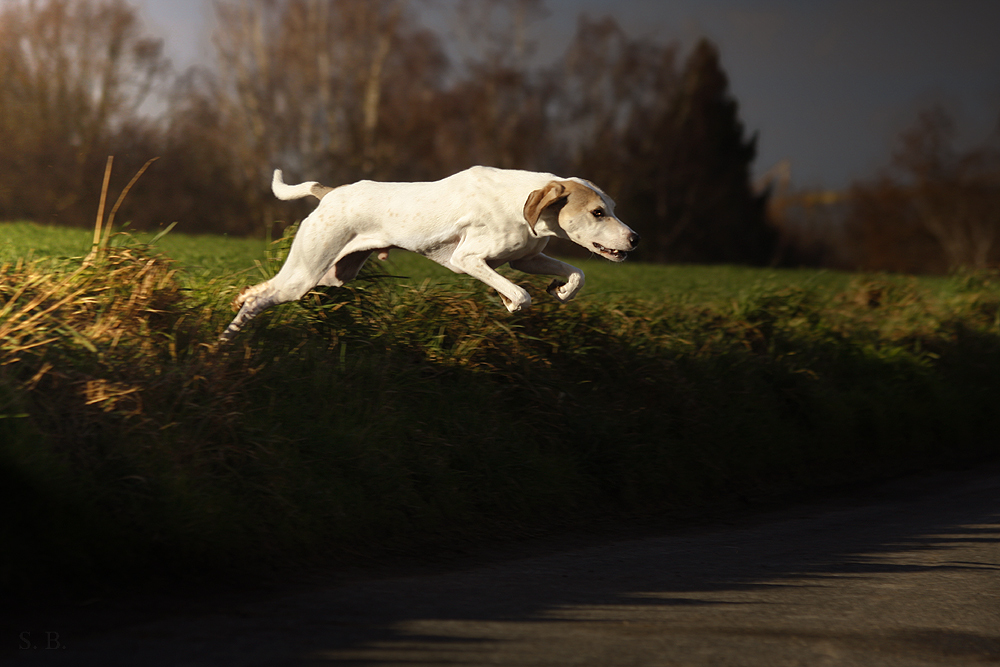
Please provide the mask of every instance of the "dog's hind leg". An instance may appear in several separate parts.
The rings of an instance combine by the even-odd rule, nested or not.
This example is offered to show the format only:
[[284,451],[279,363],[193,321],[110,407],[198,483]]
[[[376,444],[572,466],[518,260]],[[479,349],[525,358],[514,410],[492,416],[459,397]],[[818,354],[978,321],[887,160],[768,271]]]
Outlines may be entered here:
[[373,250],[385,248],[385,244],[356,239],[354,232],[347,228],[333,229],[320,225],[311,215],[303,223],[293,243],[286,260],[278,274],[269,280],[245,289],[232,303],[239,312],[220,336],[221,341],[231,340],[247,323],[265,309],[278,304],[298,300],[318,285],[331,286],[341,286],[354,278]]
[[283,269],[279,274],[270,280],[245,288],[233,302],[233,308],[239,312],[219,337],[221,341],[231,340],[246,324],[264,310],[274,305],[297,300],[318,284],[318,281],[308,276]]
[[221,341],[231,340],[246,324],[264,310],[275,305],[297,300],[318,285],[329,286],[340,286],[354,279],[372,251],[364,250],[346,254],[326,272],[294,270],[290,267],[302,265],[297,263],[288,263],[277,276],[264,282],[245,288],[233,302],[233,308],[239,312],[219,337]]
[[252,319],[265,309],[279,302],[275,291],[269,280],[259,284],[245,288],[236,298],[233,302],[234,309],[238,310],[237,314],[220,336],[219,341],[229,341]]

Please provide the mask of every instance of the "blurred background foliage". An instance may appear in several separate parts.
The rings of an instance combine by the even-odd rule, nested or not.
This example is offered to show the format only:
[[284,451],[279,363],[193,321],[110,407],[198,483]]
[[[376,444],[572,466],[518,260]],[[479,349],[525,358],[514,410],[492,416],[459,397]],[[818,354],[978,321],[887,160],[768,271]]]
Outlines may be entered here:
[[703,38],[686,54],[675,44],[628,36],[612,17],[577,16],[575,36],[564,54],[547,64],[539,64],[530,26],[547,12],[542,0],[465,1],[456,3],[448,35],[432,31],[421,22],[419,0],[216,0],[211,64],[178,72],[166,58],[163,39],[148,32],[127,0],[36,0],[5,2],[0,11],[0,219],[76,225],[92,225],[107,155],[116,155],[115,188],[121,186],[150,157],[162,158],[133,190],[118,217],[138,228],[156,228],[179,220],[178,231],[263,236],[279,218],[287,225],[308,211],[275,202],[268,189],[271,169],[284,168],[290,180],[317,180],[333,186],[361,179],[422,180],[441,178],[476,163],[576,175],[595,181],[618,201],[620,216],[645,238],[637,259],[659,262],[715,262],[939,273],[1000,263],[1000,142],[994,140],[966,152],[956,151],[952,119],[941,109],[928,109],[900,139],[892,163],[875,178],[840,192],[792,191],[787,166],[778,164],[755,183],[750,175],[758,137],[744,127],[716,46]]

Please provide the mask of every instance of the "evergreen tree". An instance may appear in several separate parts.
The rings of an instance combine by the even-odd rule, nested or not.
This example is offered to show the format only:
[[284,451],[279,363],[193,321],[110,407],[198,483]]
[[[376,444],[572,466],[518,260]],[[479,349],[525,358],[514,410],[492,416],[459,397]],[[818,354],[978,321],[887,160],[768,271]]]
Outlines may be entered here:
[[658,118],[631,123],[630,152],[636,160],[633,183],[624,206],[630,224],[643,236],[643,258],[654,261],[724,262],[763,264],[771,261],[777,233],[765,221],[766,195],[755,195],[750,184],[750,167],[756,155],[756,136],[745,139],[737,103],[728,92],[728,79],[720,66],[717,48],[706,39],[700,40],[685,64],[675,94]]

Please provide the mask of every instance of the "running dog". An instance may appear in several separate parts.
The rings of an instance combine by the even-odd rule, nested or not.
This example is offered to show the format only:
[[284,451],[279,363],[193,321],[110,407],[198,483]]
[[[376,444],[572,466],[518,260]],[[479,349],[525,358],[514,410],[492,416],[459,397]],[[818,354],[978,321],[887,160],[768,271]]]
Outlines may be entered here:
[[640,236],[614,216],[615,202],[594,184],[579,178],[561,178],[551,174],[476,166],[435,182],[395,183],[364,181],[331,189],[316,182],[286,185],[279,170],[275,171],[271,188],[278,199],[289,200],[315,196],[321,203],[301,224],[285,262],[276,277],[245,289],[232,304],[238,313],[219,338],[224,341],[232,339],[252,318],[270,306],[299,299],[317,286],[342,286],[355,277],[372,252],[384,259],[390,249],[398,248],[418,253],[458,273],[466,273],[496,289],[509,312],[518,312],[531,304],[530,294],[494,270],[505,264],[525,273],[560,276],[546,290],[561,303],[571,300],[585,284],[582,270],[543,254],[550,238],[567,239],[610,260],[620,262],[637,246]]

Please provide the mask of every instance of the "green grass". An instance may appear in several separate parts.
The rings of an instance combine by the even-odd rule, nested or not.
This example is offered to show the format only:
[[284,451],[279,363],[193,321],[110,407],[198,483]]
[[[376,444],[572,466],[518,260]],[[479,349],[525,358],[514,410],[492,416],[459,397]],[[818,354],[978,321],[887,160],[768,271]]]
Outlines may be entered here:
[[[588,282],[579,298],[587,302],[621,298],[651,300],[670,298],[693,304],[724,303],[743,294],[761,290],[797,287],[836,290],[845,289],[854,278],[850,273],[805,269],[760,269],[742,266],[660,265],[629,262],[618,264],[595,258],[569,260],[585,272]],[[176,261],[188,280],[246,273],[249,280],[260,280],[261,273],[257,266],[274,247],[268,240],[190,235],[173,231],[158,241],[156,248]],[[90,250],[92,231],[22,223],[0,223],[0,263],[31,255],[42,257],[82,257]],[[466,285],[473,279],[456,274],[425,258],[403,251],[393,251],[386,262],[370,261],[378,271],[398,277],[392,281],[400,285],[419,285],[429,280],[432,284]],[[919,284],[931,290],[947,289],[948,280],[931,277],[919,278]],[[130,238],[139,243],[148,242],[156,233],[134,233]],[[506,269],[505,274],[517,276],[518,272]],[[116,238],[118,243],[126,242],[125,236]]]
[[377,268],[406,279],[374,276],[267,311],[226,347],[213,342],[232,314],[227,305],[240,288],[276,271],[287,243],[168,234],[154,249],[123,236],[100,263],[81,269],[90,234],[21,224],[0,226],[0,292],[0,584],[21,591],[45,584],[84,586],[207,576],[434,548],[452,539],[477,541],[495,533],[516,536],[609,518],[660,517],[678,511],[771,499],[940,466],[969,465],[1000,453],[994,417],[1000,379],[1000,279],[985,272],[935,280],[826,272],[582,262],[589,281],[579,300],[561,306],[543,294],[548,278],[510,274],[538,297],[529,311],[510,316],[487,287],[402,252]]

